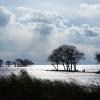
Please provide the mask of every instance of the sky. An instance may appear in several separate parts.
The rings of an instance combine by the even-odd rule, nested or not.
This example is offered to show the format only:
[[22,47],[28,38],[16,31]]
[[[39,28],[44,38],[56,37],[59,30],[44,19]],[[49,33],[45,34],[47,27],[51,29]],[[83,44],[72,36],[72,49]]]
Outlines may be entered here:
[[13,60],[17,58],[27,59],[26,58],[33,60],[34,63],[43,65],[44,64],[50,64],[47,62],[47,58],[55,48],[59,47],[59,46],[64,44],[69,45],[73,45],[77,47],[81,52],[85,53],[85,57],[86,59],[79,64],[96,64],[96,62],[94,58],[96,52],[100,52],[100,1],[98,0],[74,0],[76,1],[70,0],[0,0],[0,59],[9,60]]

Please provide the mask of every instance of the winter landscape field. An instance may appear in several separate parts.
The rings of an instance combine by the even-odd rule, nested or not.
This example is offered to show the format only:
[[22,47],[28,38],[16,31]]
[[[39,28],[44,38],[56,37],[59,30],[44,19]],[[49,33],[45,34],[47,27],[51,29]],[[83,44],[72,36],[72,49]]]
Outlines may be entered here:
[[[63,73],[63,68],[60,64],[59,69],[61,69],[62,71],[51,71],[54,70],[53,66],[51,65],[33,65],[30,67],[17,67],[11,66],[9,67],[5,66],[7,67],[1,67],[0,70],[0,76],[5,76],[5,77],[9,75],[11,75],[11,73],[15,73],[17,75],[19,74],[20,70],[24,69],[25,70],[33,77],[39,78],[42,79],[47,79],[52,81],[57,80],[59,80],[69,82],[73,82],[83,85],[100,85],[100,74],[98,74],[94,73],[100,70],[100,65],[78,65],[77,68],[80,72],[64,72]],[[86,69],[86,72],[82,72],[83,69]]]
[[100,0],[0,0],[0,100],[100,100]]

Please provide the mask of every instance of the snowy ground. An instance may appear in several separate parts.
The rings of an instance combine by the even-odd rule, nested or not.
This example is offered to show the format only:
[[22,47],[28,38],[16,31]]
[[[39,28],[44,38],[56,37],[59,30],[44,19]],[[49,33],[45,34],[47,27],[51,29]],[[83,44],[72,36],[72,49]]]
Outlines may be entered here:
[[[92,85],[90,84],[96,85],[100,85],[100,74],[90,73],[86,73],[72,72],[59,72],[51,71],[47,71],[45,70],[50,70],[54,69],[53,66],[49,65],[34,65],[30,67],[20,67],[22,68],[18,67],[12,67],[14,66],[8,67],[1,67],[0,70],[0,76],[6,76],[11,74],[12,73],[18,74],[21,69],[25,69],[32,77],[35,77],[43,79],[56,80],[58,80],[70,82],[73,81],[71,82],[75,82],[79,84]],[[87,72],[94,72],[99,70],[100,68],[99,64],[98,66],[96,65],[79,65],[78,64],[77,69],[81,71],[81,70],[85,69],[86,71]],[[59,69],[63,69],[63,67],[61,66],[59,66]]]

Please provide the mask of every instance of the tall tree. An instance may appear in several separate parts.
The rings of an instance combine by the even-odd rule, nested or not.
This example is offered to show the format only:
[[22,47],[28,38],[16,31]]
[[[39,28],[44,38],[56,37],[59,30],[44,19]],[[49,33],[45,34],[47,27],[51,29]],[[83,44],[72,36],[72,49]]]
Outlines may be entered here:
[[9,67],[11,65],[11,61],[6,61],[6,63],[5,64]]
[[16,66],[16,61],[13,61],[12,64],[12,66],[13,64],[15,68]]
[[[61,61],[64,67],[64,70],[68,69],[67,70],[68,72],[69,68],[69,64],[68,51],[69,46],[67,45],[63,45],[61,46],[57,49],[61,52],[59,53],[61,56]],[[66,64],[66,69],[65,67]]]
[[57,69],[55,65],[55,59],[53,55],[49,55],[48,60],[46,61],[51,62],[51,63],[54,67],[56,71]]
[[24,59],[23,62],[23,66],[33,65],[34,64],[31,60],[27,59]]
[[1,59],[0,59],[0,66],[1,68],[3,64],[3,60]]
[[98,52],[95,54],[95,58],[99,64],[100,62],[100,52]]
[[[61,62],[61,60],[60,51],[57,49],[56,48],[48,58],[48,62],[49,60],[57,71],[58,70],[58,66]],[[56,65],[56,66],[55,67],[55,65]]]
[[23,60],[21,59],[16,59],[15,61],[17,66],[19,67],[23,66]]
[[[60,46],[57,50],[56,48],[48,58],[49,59],[47,60],[52,62],[52,64],[56,70],[58,70],[58,65],[61,64],[64,66],[64,70],[65,70],[67,69],[67,71],[71,70],[72,72],[72,68],[74,65],[74,71],[76,71],[76,65],[80,60],[84,58],[84,53],[83,53],[78,50],[77,49],[75,46],[64,45]],[[56,67],[53,65],[57,65],[57,67]],[[65,65],[66,65],[66,69],[65,69]]]
[[79,51],[77,49],[74,54],[72,62],[74,66],[74,71],[76,71],[76,68],[77,62],[78,64],[81,59],[85,59],[84,55],[85,54]]

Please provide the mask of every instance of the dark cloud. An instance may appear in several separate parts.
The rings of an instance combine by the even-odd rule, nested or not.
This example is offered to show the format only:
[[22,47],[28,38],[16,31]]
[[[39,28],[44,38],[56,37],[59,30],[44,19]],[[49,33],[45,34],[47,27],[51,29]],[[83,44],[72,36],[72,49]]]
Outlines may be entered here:
[[94,37],[98,35],[97,33],[90,30],[87,30],[85,33],[86,35],[90,37]]
[[51,34],[55,32],[56,30],[54,25],[47,24],[43,23],[45,24],[37,24],[37,26],[35,30],[35,31],[40,33],[40,34],[45,36]]
[[0,26],[3,27],[7,26],[10,22],[12,17],[11,11],[10,13],[7,9],[6,9],[2,7],[0,7]]
[[84,24],[83,26],[82,24],[82,29],[84,34],[89,37],[94,37],[98,36],[98,33],[94,30],[92,29],[94,28],[90,28],[90,26],[86,24]]

